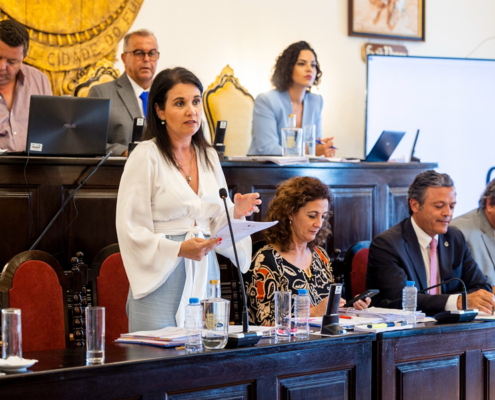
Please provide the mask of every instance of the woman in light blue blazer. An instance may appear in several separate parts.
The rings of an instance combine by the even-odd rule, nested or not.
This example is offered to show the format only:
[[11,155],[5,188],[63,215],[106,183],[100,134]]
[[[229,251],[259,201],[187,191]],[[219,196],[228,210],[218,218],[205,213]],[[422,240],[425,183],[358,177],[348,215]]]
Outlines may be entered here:
[[[252,140],[248,155],[282,155],[281,136],[281,129],[288,126],[288,118],[289,114],[295,114],[297,127],[313,124],[316,126],[316,138],[321,138],[322,133],[321,116],[323,101],[321,96],[310,93],[311,86],[318,84],[322,74],[317,59],[316,53],[307,42],[301,41],[290,45],[278,58],[271,81],[275,89],[257,96],[253,112],[253,121]],[[320,140],[324,143],[316,145],[316,154],[332,157],[336,154],[332,144],[333,137]]]

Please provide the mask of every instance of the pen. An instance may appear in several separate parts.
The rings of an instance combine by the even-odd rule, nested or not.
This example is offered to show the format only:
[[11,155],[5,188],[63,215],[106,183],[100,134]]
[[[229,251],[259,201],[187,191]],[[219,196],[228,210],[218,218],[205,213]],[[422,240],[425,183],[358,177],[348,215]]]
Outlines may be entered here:
[[346,319],[352,319],[352,317],[343,315],[340,315],[339,318]]
[[[324,145],[324,144],[321,140],[317,139],[316,138],[316,143],[319,144]],[[339,149],[333,146],[329,147],[332,149],[338,150]]]

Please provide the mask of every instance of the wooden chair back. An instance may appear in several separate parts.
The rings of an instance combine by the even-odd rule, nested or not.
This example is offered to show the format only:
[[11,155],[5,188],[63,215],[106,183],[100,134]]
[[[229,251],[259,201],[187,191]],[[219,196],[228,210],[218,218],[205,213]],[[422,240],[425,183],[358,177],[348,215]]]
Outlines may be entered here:
[[108,60],[104,59],[97,63],[95,67],[90,69],[84,77],[79,80],[80,83],[76,86],[73,93],[74,97],[87,97],[88,93],[92,86],[112,81],[119,77],[119,71],[113,68],[113,64]]
[[217,121],[222,120],[227,120],[227,127],[225,139],[225,156],[245,156],[249,148],[251,141],[252,119],[254,104],[254,97],[242,86],[234,75],[234,70],[227,65],[216,79],[207,89],[203,95],[206,115],[213,142]]
[[129,282],[124,267],[118,244],[113,244],[106,247],[99,252],[95,258],[91,266],[92,282],[93,304],[105,307],[106,331],[106,343],[111,343],[120,336],[120,334],[128,332],[128,319],[126,311],[126,306],[129,289]]
[[21,308],[22,338],[22,347],[25,352],[65,348],[69,346],[69,325],[67,301],[67,292],[70,288],[70,278],[66,276],[62,268],[55,258],[42,251],[33,250],[21,253],[12,258],[5,266],[0,277],[0,291],[2,295],[2,303],[4,308]]

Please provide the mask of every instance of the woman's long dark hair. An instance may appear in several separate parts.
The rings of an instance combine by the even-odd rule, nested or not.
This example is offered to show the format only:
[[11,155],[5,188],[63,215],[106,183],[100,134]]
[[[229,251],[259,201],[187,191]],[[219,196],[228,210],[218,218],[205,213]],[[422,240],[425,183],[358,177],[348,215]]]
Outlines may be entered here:
[[[161,110],[165,110],[165,105],[169,91],[177,84],[193,84],[198,88],[202,97],[203,91],[203,87],[200,81],[193,73],[182,67],[178,67],[171,69],[166,69],[160,72],[155,78],[153,82],[148,96],[147,115],[146,119],[147,125],[142,140],[149,140],[155,138],[158,148],[166,160],[175,166],[177,162],[174,155],[172,143],[168,133],[166,124],[162,126],[162,121],[158,116],[155,109],[155,103]],[[198,151],[201,158],[211,170],[212,164],[208,156],[208,149],[212,146],[206,141],[202,127],[192,136],[192,143]]]
[[316,65],[316,76],[313,85],[318,86],[322,74],[316,54],[313,48],[305,41],[301,41],[292,44],[283,51],[281,55],[277,58],[271,82],[276,89],[282,92],[288,90],[293,82],[292,78],[294,67],[299,57],[300,52],[303,50],[309,50],[314,54]]

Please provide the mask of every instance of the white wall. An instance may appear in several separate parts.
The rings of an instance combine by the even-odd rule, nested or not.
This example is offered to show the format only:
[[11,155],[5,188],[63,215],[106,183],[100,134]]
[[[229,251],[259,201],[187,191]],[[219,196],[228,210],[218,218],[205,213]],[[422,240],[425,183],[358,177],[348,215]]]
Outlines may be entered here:
[[[323,125],[325,136],[334,136],[339,156],[364,157],[364,147],[366,84],[366,66],[361,57],[361,47],[367,41],[381,43],[400,43],[407,47],[411,55],[425,56],[464,57],[487,37],[495,36],[495,0],[427,0],[426,5],[426,42],[372,40],[347,36],[348,0],[311,0],[306,2],[291,0],[145,0],[131,30],[146,28],[154,31],[158,39],[161,53],[158,69],[176,66],[183,66],[195,72],[206,87],[212,82],[226,64],[230,64],[239,80],[254,96],[271,88],[269,80],[275,59],[285,47],[296,41],[307,40],[317,52],[323,75],[319,90],[324,99]],[[491,40],[479,48],[472,56],[478,58],[495,58],[495,40]],[[119,62],[115,65],[123,72],[123,65]]]

